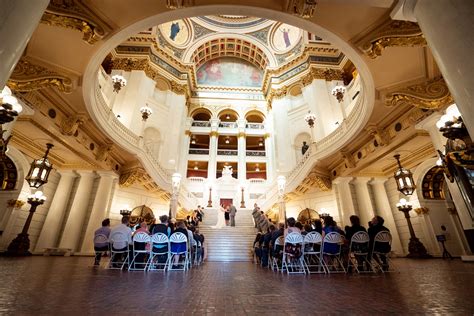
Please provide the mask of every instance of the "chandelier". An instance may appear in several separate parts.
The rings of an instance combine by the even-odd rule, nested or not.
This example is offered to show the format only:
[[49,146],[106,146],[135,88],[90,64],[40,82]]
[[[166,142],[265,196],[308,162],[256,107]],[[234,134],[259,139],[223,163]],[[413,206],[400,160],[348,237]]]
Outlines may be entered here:
[[335,96],[339,103],[343,101],[344,97],[344,96],[346,89],[344,86],[338,85],[332,89],[332,95]]
[[146,121],[153,112],[151,108],[147,106],[145,106],[140,108],[140,113],[141,111],[143,121]]
[[307,122],[311,129],[312,128],[313,128],[315,123],[316,117],[316,115],[312,113],[310,112],[312,111],[308,111],[308,114],[306,114],[305,119],[306,123]]
[[113,91],[118,93],[121,89],[121,88],[126,86],[127,82],[127,81],[123,76],[119,75],[114,75],[113,77],[112,75]]
[[43,157],[39,159],[35,159],[32,163],[28,174],[25,179],[29,183],[30,187],[33,187],[37,189],[48,182],[48,178],[51,170],[52,170],[53,166],[48,159],[48,155],[50,150],[53,146],[53,145],[49,143],[45,145],[47,145],[47,149]]
[[413,177],[412,172],[402,167],[400,161],[400,155],[398,154],[393,157],[397,160],[398,166],[398,170],[395,171],[394,176],[395,180],[397,184],[398,190],[402,193],[407,196],[412,195],[416,188]]

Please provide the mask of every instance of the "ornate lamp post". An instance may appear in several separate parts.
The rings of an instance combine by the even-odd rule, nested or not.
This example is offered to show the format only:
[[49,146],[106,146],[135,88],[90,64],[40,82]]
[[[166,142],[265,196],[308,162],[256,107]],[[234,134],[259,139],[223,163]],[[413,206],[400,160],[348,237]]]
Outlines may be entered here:
[[121,208],[120,213],[124,218],[125,216],[128,220],[130,218],[131,212],[129,205],[124,205],[122,209]]
[[401,155],[397,154],[393,157],[397,160],[398,165],[398,169],[395,171],[394,176],[395,180],[397,184],[398,190],[406,196],[412,195],[416,188],[411,171],[406,169],[401,166],[400,160],[400,156]]
[[246,206],[245,207],[244,192],[245,188],[243,187],[241,187],[241,199],[240,208],[245,208]]
[[311,134],[311,139],[313,143],[314,141],[314,131],[313,131],[315,123],[316,117],[316,115],[312,113],[311,114],[311,110],[310,112],[309,110],[307,115],[306,113],[305,120],[308,124],[310,128]]
[[332,89],[332,94],[335,98],[336,96],[337,101],[340,103],[343,101],[344,97],[344,96],[346,89],[344,86],[338,85]]
[[212,184],[210,184],[209,187],[209,194],[207,207],[212,207]]
[[28,174],[25,179],[29,183],[30,187],[39,188],[43,185],[47,183],[50,172],[52,170],[53,166],[48,159],[48,156],[50,149],[55,146],[47,142],[47,149],[43,157],[39,159],[35,159],[32,163],[29,170]]
[[142,115],[142,120],[145,121],[150,117],[153,112],[151,108],[147,106],[145,106],[140,108],[140,112]]
[[182,178],[180,174],[175,172],[172,176],[172,193],[170,209],[171,215],[170,213],[171,218],[176,218],[178,203],[178,198],[180,186],[181,178]]
[[114,75],[113,77],[112,75],[113,91],[117,93],[121,90],[121,88],[126,86],[127,85],[127,81],[123,76],[119,75]]
[[32,219],[37,207],[45,202],[46,198],[41,191],[38,191],[33,194],[28,196],[27,201],[31,206],[28,217],[25,223],[21,233],[12,241],[8,247],[7,255],[16,256],[23,256],[32,255],[29,251],[30,242],[28,232]]
[[408,249],[409,253],[406,257],[415,258],[426,258],[431,257],[422,243],[416,236],[410,219],[409,211],[412,210],[412,204],[408,203],[406,199],[400,199],[400,202],[396,205],[399,211],[403,212],[407,221],[408,226],[410,234],[410,239]]
[[284,222],[286,227],[286,207],[284,198],[285,198],[286,179],[285,176],[281,175],[277,178],[278,193],[279,201],[279,222]]

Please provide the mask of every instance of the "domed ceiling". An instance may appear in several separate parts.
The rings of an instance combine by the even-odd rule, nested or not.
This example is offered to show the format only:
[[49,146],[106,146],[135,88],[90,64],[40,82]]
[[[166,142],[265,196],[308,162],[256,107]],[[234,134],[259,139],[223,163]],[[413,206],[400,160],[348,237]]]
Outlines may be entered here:
[[204,16],[172,21],[145,30],[130,38],[115,49],[108,57],[112,62],[109,66],[113,69],[132,70],[137,65],[144,67],[156,67],[158,75],[152,75],[153,79],[159,78],[170,82],[169,86],[180,85],[193,97],[200,91],[214,92],[223,90],[238,93],[255,94],[257,98],[263,99],[276,89],[288,88],[304,75],[313,73],[316,68],[322,76],[329,80],[343,80],[344,76],[351,77],[355,68],[340,50],[318,36],[288,24],[251,16],[217,15],[219,16]]

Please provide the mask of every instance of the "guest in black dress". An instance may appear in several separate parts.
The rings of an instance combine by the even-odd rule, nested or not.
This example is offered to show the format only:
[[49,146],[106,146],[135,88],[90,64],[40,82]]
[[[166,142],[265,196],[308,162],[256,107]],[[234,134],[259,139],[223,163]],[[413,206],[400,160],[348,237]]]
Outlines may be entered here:
[[226,226],[229,226],[230,217],[229,206],[227,206],[225,207],[225,211],[224,213]]

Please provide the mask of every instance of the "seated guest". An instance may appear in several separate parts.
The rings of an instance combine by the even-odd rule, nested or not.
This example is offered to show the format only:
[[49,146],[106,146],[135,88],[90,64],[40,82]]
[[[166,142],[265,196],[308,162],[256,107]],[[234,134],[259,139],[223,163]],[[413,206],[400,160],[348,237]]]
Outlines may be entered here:
[[264,235],[263,236],[263,242],[261,246],[261,263],[262,267],[268,267],[268,263],[270,246],[273,233],[276,229],[276,227],[272,224],[268,227],[268,232]]
[[[177,227],[174,232],[179,232],[185,235],[185,236],[188,242],[189,241],[188,232],[188,231],[184,222],[181,221],[177,223]],[[186,250],[187,244],[183,242],[184,243],[171,243],[171,252],[183,252]],[[179,261],[180,256],[178,255],[174,255],[173,261],[175,266],[176,265],[177,265]]]
[[301,233],[303,230],[303,224],[301,222],[297,221],[295,224],[295,227],[299,229]]
[[[94,249],[96,253],[95,254],[95,260],[94,265],[99,265],[101,259],[102,253],[109,250],[109,244],[108,240],[110,233],[111,229],[110,228],[110,219],[107,218],[102,221],[102,226],[95,231],[94,234]],[[107,241],[104,242],[96,241],[96,237],[100,235],[104,235],[103,236],[107,237]]]
[[315,231],[321,234],[322,234],[323,228],[322,223],[320,219],[316,219],[313,223],[313,231]]
[[[346,261],[350,260],[349,254],[352,250],[352,252],[368,252],[367,246],[369,245],[358,243],[354,243],[351,250],[349,248],[351,244],[351,239],[354,234],[361,231],[366,232],[366,229],[360,225],[360,220],[358,216],[352,215],[350,218],[351,226],[346,226],[345,229],[346,238],[345,253],[345,257]],[[356,259],[359,267],[359,271],[363,269],[363,257],[359,255],[355,255],[355,259]]]
[[256,236],[253,243],[253,249],[255,256],[256,260],[257,258],[257,263],[260,263],[261,261],[261,249],[263,241],[263,235],[261,232],[257,232]]
[[[171,234],[171,229],[168,225],[168,217],[167,215],[163,215],[159,217],[160,223],[155,225],[153,228],[152,233],[153,235],[158,233],[162,233],[164,234],[169,238]],[[168,244],[154,244],[153,247],[153,251],[163,253],[168,251]],[[166,261],[167,255],[159,255],[158,258],[158,263],[165,263]]]
[[[273,232],[271,236],[270,248],[270,255],[272,258],[275,254],[275,243],[276,241],[279,237],[284,235],[284,223],[279,223],[279,226],[277,230],[273,231]],[[283,247],[278,248],[280,249],[276,249],[276,254],[282,251]]]
[[290,233],[300,233],[301,235],[301,231],[300,228],[296,227],[296,222],[295,218],[291,217],[287,219],[287,223],[288,227],[287,228],[285,231],[285,236]]
[[[194,233],[195,239],[195,240],[199,240],[201,243],[201,257],[203,261],[206,259],[207,254],[205,250],[205,245],[204,240],[205,242],[205,236],[202,234],[200,232],[198,227],[197,226]],[[195,238],[197,237],[198,239]]]
[[[389,229],[384,226],[384,219],[380,216],[376,216],[371,220],[371,224],[368,230],[370,240],[369,247],[369,258],[373,257],[372,256],[372,250],[374,246],[374,241],[375,237],[379,232],[384,231],[390,232]],[[387,243],[376,243],[374,250],[378,252],[387,253],[391,251],[391,246]],[[388,261],[385,255],[381,255],[373,258],[382,263],[382,268],[387,272],[389,267],[388,265]]]
[[148,227],[146,223],[147,222],[141,222],[138,226],[138,227],[133,234],[132,237],[138,233],[143,233],[150,234],[149,229],[148,231]]
[[[327,216],[324,221],[325,227],[324,225],[323,234],[323,239],[327,233],[336,232],[344,236],[345,234],[337,225],[336,223],[331,216]],[[323,251],[327,253],[333,254],[338,252],[341,246],[342,245],[337,245],[332,243],[330,244],[324,244],[324,248]]]
[[305,224],[301,233],[304,236],[308,234],[308,233],[312,231],[312,229],[311,225],[307,223],[308,224]]
[[[130,244],[132,244],[132,231],[130,227],[128,226],[129,222],[128,218],[124,216],[123,218],[122,216],[121,224],[117,224],[119,225],[113,227],[110,232],[110,237],[113,238],[113,235],[118,232],[123,234],[128,240],[123,242],[115,242],[114,240],[110,240],[110,241],[112,245],[112,249],[116,251],[124,251],[128,249]],[[116,261],[113,257],[111,261]]]
[[352,226],[346,226],[345,229],[346,240],[350,242],[351,239],[354,234],[361,231],[366,232],[366,229],[362,226],[360,224],[360,220],[358,216],[354,215],[353,215],[349,218]]

